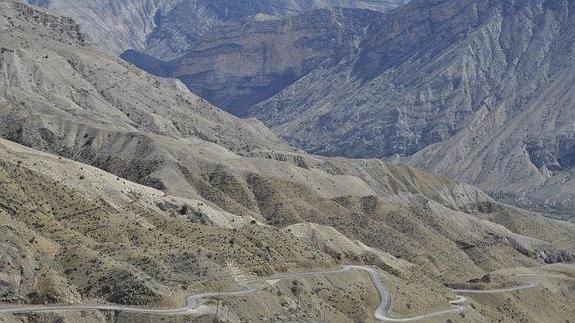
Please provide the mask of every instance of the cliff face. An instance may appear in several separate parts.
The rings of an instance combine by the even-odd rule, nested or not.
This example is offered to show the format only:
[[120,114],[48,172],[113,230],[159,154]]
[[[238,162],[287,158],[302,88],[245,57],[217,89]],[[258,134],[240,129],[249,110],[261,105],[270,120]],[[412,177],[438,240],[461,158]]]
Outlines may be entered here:
[[356,54],[361,40],[370,22],[382,15],[368,10],[322,9],[283,18],[266,19],[216,28],[193,44],[193,49],[181,58],[173,62],[169,76],[180,79],[194,92],[220,107],[237,115],[242,115],[250,106],[271,97],[306,74],[320,66],[334,66],[342,60]]
[[[225,0],[186,0],[179,3],[174,9],[159,16],[157,20],[157,27],[148,37],[145,53],[160,59],[169,60],[177,57],[194,48],[194,44],[215,27],[226,25],[230,28],[240,28],[236,24],[241,21],[250,20],[254,17],[261,19],[298,14],[314,9],[338,7],[343,8],[369,9],[382,12],[395,8],[407,2],[407,0],[379,1],[327,0],[288,0],[272,1],[250,0],[245,1]],[[215,32],[221,33],[222,29]]]
[[59,13],[73,18],[80,24],[85,32],[100,45],[117,54],[131,49],[141,51],[164,60],[175,58],[190,49],[192,43],[214,27],[257,15],[277,16],[298,13],[308,10],[328,7],[361,8],[384,11],[395,8],[408,0],[377,1],[359,0],[269,0],[264,1],[256,0],[241,1],[231,0],[100,0],[93,1],[83,0],[26,0],[31,4],[55,10]]

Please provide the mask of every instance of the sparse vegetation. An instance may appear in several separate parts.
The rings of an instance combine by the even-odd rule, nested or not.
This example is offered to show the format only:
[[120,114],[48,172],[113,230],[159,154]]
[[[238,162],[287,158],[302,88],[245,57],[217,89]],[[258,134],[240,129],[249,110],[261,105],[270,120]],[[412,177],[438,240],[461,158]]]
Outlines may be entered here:
[[178,212],[181,215],[187,215],[190,207],[188,206],[190,205],[185,204],[181,206]]
[[[8,0],[0,0],[0,26],[14,26],[0,32],[0,50],[4,73],[0,91],[11,95],[0,103],[4,136],[28,145],[31,149],[3,140],[0,146],[0,244],[8,244],[2,263],[1,289],[11,296],[2,302],[103,302],[166,307],[180,307],[185,294],[236,288],[238,280],[297,271],[315,271],[350,263],[375,265],[392,295],[394,315],[411,315],[446,307],[451,296],[449,284],[465,284],[488,273],[518,267],[528,270],[567,269],[570,265],[541,267],[542,263],[570,261],[575,245],[575,226],[563,222],[561,226],[539,215],[498,204],[474,187],[379,160],[353,160],[311,156],[288,147],[255,121],[234,118],[166,81],[141,72],[90,45],[84,46],[73,22],[27,8],[23,4],[2,7]],[[317,276],[266,282],[264,292],[240,298],[206,300],[208,307],[223,301],[233,315],[249,321],[371,321],[379,298],[365,273],[349,272],[331,277]],[[470,322],[474,319],[532,321],[549,316],[556,322],[575,316],[567,288],[556,285],[511,295],[473,300],[463,316],[452,315],[455,321]],[[496,276],[476,284],[506,284],[510,278]],[[74,162],[44,152],[79,160]],[[441,103],[422,96],[434,106]],[[331,12],[325,19],[339,18]],[[550,307],[539,306],[542,298]],[[49,54],[50,60],[37,60]],[[460,75],[456,69],[447,74]],[[70,321],[84,321],[73,316]]]

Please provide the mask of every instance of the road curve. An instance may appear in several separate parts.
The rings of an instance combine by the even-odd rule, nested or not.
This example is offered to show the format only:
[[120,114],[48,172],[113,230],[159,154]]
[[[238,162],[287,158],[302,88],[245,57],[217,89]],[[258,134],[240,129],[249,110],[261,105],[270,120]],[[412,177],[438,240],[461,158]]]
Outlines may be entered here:
[[[407,322],[427,319],[441,315],[462,313],[466,307],[467,297],[458,295],[458,299],[450,302],[452,308],[417,316],[401,318],[394,318],[390,316],[392,300],[390,292],[381,281],[378,271],[372,267],[364,266],[348,265],[336,270],[298,273],[289,273],[237,282],[241,290],[235,291],[217,292],[196,294],[188,296],[183,307],[174,309],[152,309],[133,306],[93,304],[29,305],[0,307],[0,314],[7,314],[37,312],[50,312],[96,310],[106,310],[145,314],[176,315],[202,315],[214,313],[213,308],[201,304],[203,300],[210,297],[235,296],[248,296],[259,292],[263,290],[250,285],[254,283],[271,280],[280,280],[291,279],[299,277],[331,274],[347,272],[353,270],[361,270],[367,272],[381,299],[374,314],[376,320],[391,322]],[[454,290],[455,293],[498,293],[511,292],[535,287],[534,282],[527,285],[511,288],[488,290]]]
[[7,314],[37,312],[54,312],[71,311],[94,310],[107,310],[146,314],[177,315],[202,315],[214,312],[210,307],[201,305],[201,301],[206,298],[212,297],[233,296],[247,296],[261,291],[262,290],[249,285],[253,283],[272,279],[281,280],[305,276],[320,275],[338,273],[350,271],[351,267],[344,267],[340,269],[327,271],[284,274],[263,278],[238,282],[238,285],[243,289],[236,291],[216,292],[196,294],[188,296],[183,307],[174,309],[153,309],[134,306],[122,305],[90,304],[65,304],[43,305],[28,305],[0,307],[0,314]]
[[380,302],[374,314],[377,320],[391,322],[407,322],[420,320],[448,314],[457,314],[463,312],[465,308],[464,304],[467,299],[459,295],[457,300],[450,302],[454,307],[450,309],[442,310],[422,315],[403,318],[394,318],[390,316],[391,306],[391,296],[389,291],[383,284],[377,270],[371,267],[365,266],[347,266],[349,267],[363,270],[367,272],[374,286],[378,290],[380,297]]

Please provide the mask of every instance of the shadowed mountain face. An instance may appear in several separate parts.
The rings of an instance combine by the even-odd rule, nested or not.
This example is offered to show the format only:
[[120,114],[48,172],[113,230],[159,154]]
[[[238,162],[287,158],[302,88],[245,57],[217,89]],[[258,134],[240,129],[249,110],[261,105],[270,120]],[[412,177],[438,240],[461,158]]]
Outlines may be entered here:
[[[125,60],[149,72],[159,76],[178,78],[192,91],[225,110],[239,116],[244,116],[251,107],[274,96],[313,70],[320,68],[332,68],[344,60],[349,60],[359,53],[361,42],[372,23],[384,17],[383,13],[362,9],[327,8],[310,10],[306,12],[277,17],[260,15],[214,26],[201,37],[191,42],[180,57],[170,61],[164,61],[152,55],[162,56],[158,53],[144,53],[133,50],[126,51],[120,56]],[[189,12],[197,12],[196,9],[183,8],[173,12],[182,15]],[[169,37],[165,35],[157,35],[161,41],[169,41]],[[166,23],[178,21],[177,17],[166,18]],[[181,26],[177,30],[190,30]],[[148,40],[156,37],[153,33]],[[164,44],[160,48],[167,48]]]
[[360,42],[370,23],[380,18],[380,13],[404,4],[405,0],[356,1],[338,0],[297,0],[263,1],[209,0],[119,1],[115,0],[85,1],[49,0],[41,1],[29,0],[30,3],[52,9],[77,19],[85,32],[98,43],[118,54],[127,61],[156,75],[179,78],[194,92],[228,111],[240,116],[250,107],[273,96],[312,70],[322,65],[334,65],[357,50]]
[[[227,26],[227,31],[234,28],[237,32],[241,32],[241,25],[247,21],[259,20],[288,15],[296,15],[306,11],[322,8],[331,8],[335,7],[357,9],[369,9],[383,12],[401,5],[407,0],[377,1],[356,1],[320,0],[298,1],[291,0],[269,1],[250,0],[246,1],[224,0],[211,1],[199,0],[187,0],[179,3],[173,10],[163,13],[156,21],[157,27],[148,37],[144,52],[149,55],[166,60],[180,56],[190,50],[195,50],[195,42],[201,40],[204,35],[211,34],[214,27]],[[226,35],[225,31],[216,29],[215,33],[221,35]]]
[[[193,44],[193,48],[180,58],[164,65],[169,65],[161,71],[166,76],[178,78],[191,90],[215,104],[236,115],[244,115],[250,107],[273,96],[319,66],[330,67],[335,66],[344,59],[351,57],[357,53],[359,44],[371,22],[382,17],[380,13],[366,10],[330,9],[311,10],[299,15],[253,21],[248,23],[240,23],[214,29]],[[148,62],[124,55],[122,57],[148,70],[154,65]]]
[[117,54],[132,49],[166,60],[180,55],[190,48],[192,43],[214,27],[256,16],[275,16],[293,14],[313,9],[329,7],[358,8],[386,11],[407,2],[405,0],[256,0],[103,0],[91,1],[83,0],[28,0],[28,3],[52,9],[77,20],[85,32],[99,44]]

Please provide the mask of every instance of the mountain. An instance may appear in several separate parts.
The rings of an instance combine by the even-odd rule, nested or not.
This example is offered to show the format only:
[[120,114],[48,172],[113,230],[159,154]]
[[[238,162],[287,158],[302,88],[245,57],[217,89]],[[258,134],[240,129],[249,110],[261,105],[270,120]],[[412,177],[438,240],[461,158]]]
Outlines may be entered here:
[[99,0],[95,1],[83,0],[27,0],[29,4],[51,9],[57,12],[75,19],[82,27],[83,32],[89,35],[91,39],[113,52],[119,54],[128,49],[134,48],[142,49],[145,43],[146,38],[155,28],[154,20],[158,12],[167,12],[181,1],[175,0],[166,0],[162,1],[152,0]]
[[204,35],[183,57],[167,63],[126,56],[128,61],[159,75],[179,78],[193,91],[236,115],[256,117],[289,142],[310,152],[331,156],[388,158],[477,185],[503,201],[551,213],[562,218],[569,218],[575,206],[575,185],[573,179],[573,137],[570,131],[573,42],[574,25],[569,2],[527,1],[512,2],[494,1],[487,3],[453,0],[449,1],[415,1],[401,8],[384,14],[357,10],[319,10],[293,16],[217,28]]
[[575,187],[573,183],[572,106],[574,32],[573,3],[569,1],[474,1],[452,0],[448,1],[414,1],[374,22],[361,44],[358,55],[337,65],[314,70],[275,96],[250,108],[247,114],[263,121],[282,137],[293,144],[313,153],[359,157],[391,158],[477,185],[498,197],[522,205],[560,213],[567,217],[573,211]]
[[57,303],[146,305],[154,308],[179,307],[187,295],[238,288],[236,281],[259,278],[265,289],[252,295],[205,300],[201,321],[225,320],[234,321],[371,321],[380,298],[367,275],[359,271],[312,275],[282,281],[264,277],[285,272],[317,272],[348,264],[372,264],[393,296],[393,315],[411,316],[443,309],[456,297],[452,288],[458,286],[493,288],[521,283],[514,274],[539,272],[551,276],[516,297],[471,297],[463,315],[453,314],[439,318],[465,322],[540,320],[564,321],[574,316],[570,274],[575,271],[575,225],[495,202],[478,188],[407,167],[393,165],[382,160],[333,158],[310,155],[287,145],[256,120],[236,118],[190,93],[181,82],[148,75],[88,41],[74,21],[10,0],[0,0],[0,184],[0,319],[8,321],[180,321],[189,317],[167,316],[110,311],[3,314],[6,305]]
[[215,35],[221,34],[233,29],[240,33],[237,29],[248,22],[256,22],[276,17],[282,17],[301,14],[314,9],[325,8],[331,9],[335,7],[355,9],[369,9],[383,12],[404,4],[407,0],[377,1],[362,1],[314,0],[300,1],[286,0],[264,1],[258,0],[236,1],[226,0],[208,1],[188,0],[182,2],[172,10],[161,17],[157,22],[157,27],[148,37],[146,47],[143,52],[151,56],[165,60],[174,59],[196,48],[195,43],[214,30]]
[[52,9],[62,14],[76,19],[86,33],[99,44],[117,54],[130,49],[141,51],[164,60],[179,55],[189,48],[191,43],[216,26],[224,25],[230,22],[237,22],[253,16],[274,16],[291,14],[313,9],[328,7],[360,8],[385,11],[396,7],[406,2],[406,0],[249,0],[242,1],[230,0],[124,0],[73,1],[69,0],[28,0],[28,3]]
[[[419,0],[390,11],[385,6],[369,7],[384,12],[364,11],[368,3],[286,2],[281,4],[257,2],[185,2],[145,6],[149,12],[136,17],[155,17],[148,27],[127,29],[145,31],[140,43],[121,55],[124,59],[156,75],[179,78],[194,92],[228,111],[241,116],[256,117],[288,142],[309,152],[330,156],[385,158],[415,166],[476,185],[503,201],[546,212],[561,218],[570,218],[575,206],[573,171],[573,136],[570,129],[573,39],[572,4],[568,1],[423,1]],[[83,5],[82,17],[111,15]],[[342,6],[350,9],[314,9],[329,5]],[[105,23],[93,29],[103,30],[117,24]],[[95,26],[93,17],[82,22],[86,26]],[[59,6],[65,12],[80,3]]]
[[381,18],[381,14],[369,10],[347,9],[318,9],[295,15],[231,24],[215,28],[191,45],[192,49],[176,60],[163,63],[151,57],[133,52],[123,53],[122,58],[159,76],[178,78],[192,91],[227,111],[237,115],[243,115],[252,106],[273,96],[313,70],[323,66],[334,66],[345,58],[353,55],[358,49],[358,45],[372,21]]

